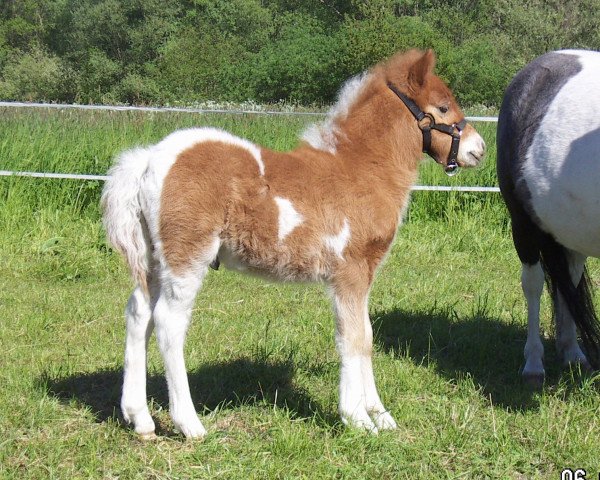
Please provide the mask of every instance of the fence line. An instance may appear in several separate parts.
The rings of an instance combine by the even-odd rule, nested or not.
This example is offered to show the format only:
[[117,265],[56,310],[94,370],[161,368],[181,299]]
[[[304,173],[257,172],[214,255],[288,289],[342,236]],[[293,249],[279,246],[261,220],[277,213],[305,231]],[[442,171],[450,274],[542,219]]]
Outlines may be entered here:
[[[277,111],[266,111],[231,109],[210,109],[179,107],[149,107],[135,106],[103,105],[60,104],[20,102],[12,102],[0,101],[0,107],[25,108],[69,109],[92,110],[117,111],[163,112],[193,113],[206,114],[216,113],[219,114],[250,114],[263,115],[318,116],[325,116],[326,112]],[[474,116],[472,117],[466,117],[468,121],[477,122],[497,122],[497,117],[485,116]]]
[[[326,113],[314,112],[276,111],[235,110],[223,109],[210,109],[175,107],[150,107],[107,105],[52,104],[48,103],[10,102],[0,101],[0,107],[23,108],[73,109],[88,110],[121,111],[162,112],[197,113],[204,114],[216,113],[221,114],[246,114],[269,115],[289,115],[324,116]],[[0,176],[9,176],[54,179],[68,179],[92,181],[105,181],[110,177],[103,175],[39,172],[16,171],[0,170]],[[412,191],[449,191],[470,192],[499,192],[499,187],[473,186],[434,186],[414,185]],[[483,116],[479,117],[467,117],[468,121],[483,122],[497,122],[497,117]]]
[[[9,176],[52,179],[69,179],[94,181],[104,181],[108,180],[109,176],[105,175],[77,174],[63,173],[29,172],[27,171],[12,171],[0,170],[0,176]],[[500,191],[498,187],[464,186],[434,186],[414,185],[412,188],[413,191],[449,191],[472,192],[498,192]]]

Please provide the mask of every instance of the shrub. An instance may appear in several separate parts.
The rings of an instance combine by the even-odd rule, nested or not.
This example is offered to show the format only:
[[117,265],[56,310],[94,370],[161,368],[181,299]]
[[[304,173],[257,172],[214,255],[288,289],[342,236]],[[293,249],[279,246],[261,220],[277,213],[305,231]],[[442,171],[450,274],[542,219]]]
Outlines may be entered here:
[[336,64],[339,48],[336,44],[334,37],[325,33],[320,23],[305,15],[289,14],[279,19],[278,36],[274,41],[264,47],[248,66],[242,67],[241,74],[246,77],[245,83],[251,85],[256,99],[265,102],[274,102],[285,100],[307,104],[330,101],[334,96],[340,82]]
[[131,104],[150,104],[154,102],[160,101],[160,89],[154,80],[137,73],[130,73],[125,76],[117,86],[115,94],[119,101]]
[[11,100],[21,100],[34,101],[38,100],[55,101],[69,100],[72,96],[72,84],[68,69],[59,58],[47,53],[43,48],[38,46],[27,53],[16,52],[6,62],[0,78],[0,98]]
[[116,100],[114,93],[111,90],[121,77],[123,68],[119,62],[111,59],[102,51],[96,49],[92,49],[87,52],[86,59],[81,61],[79,73],[77,99],[79,102],[86,103],[111,102]]

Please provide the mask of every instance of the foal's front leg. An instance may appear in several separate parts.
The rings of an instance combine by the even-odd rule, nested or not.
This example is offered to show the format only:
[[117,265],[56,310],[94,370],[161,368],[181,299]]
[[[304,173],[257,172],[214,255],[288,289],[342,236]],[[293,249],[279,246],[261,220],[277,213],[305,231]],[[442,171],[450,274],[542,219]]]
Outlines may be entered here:
[[385,408],[379,396],[376,386],[373,372],[372,359],[372,338],[373,340],[372,328],[368,312],[368,299],[365,299],[363,311],[366,344],[370,346],[370,354],[362,356],[361,370],[365,394],[365,404],[367,412],[379,430],[397,428],[396,423],[391,415]]
[[335,284],[333,288],[333,301],[336,318],[336,345],[341,358],[341,368],[339,394],[339,407],[341,418],[344,424],[366,429],[376,433],[378,429],[395,428],[396,424],[389,413],[385,409],[378,395],[372,369],[372,330],[367,311],[368,288],[360,291]]

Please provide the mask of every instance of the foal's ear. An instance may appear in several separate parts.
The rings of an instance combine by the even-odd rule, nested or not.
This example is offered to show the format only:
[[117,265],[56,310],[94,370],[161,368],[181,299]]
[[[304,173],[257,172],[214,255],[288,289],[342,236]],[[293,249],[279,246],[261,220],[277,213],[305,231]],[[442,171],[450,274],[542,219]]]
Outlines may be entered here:
[[419,88],[423,87],[426,80],[427,76],[433,72],[435,66],[436,58],[432,49],[429,49],[410,67],[408,75],[409,84],[414,87]]

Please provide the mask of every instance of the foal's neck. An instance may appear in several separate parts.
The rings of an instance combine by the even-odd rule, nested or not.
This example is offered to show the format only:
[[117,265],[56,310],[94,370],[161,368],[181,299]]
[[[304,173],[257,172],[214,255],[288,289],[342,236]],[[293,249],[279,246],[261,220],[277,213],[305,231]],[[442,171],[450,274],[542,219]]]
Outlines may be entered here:
[[415,121],[406,108],[386,95],[377,95],[369,101],[355,107],[340,126],[342,133],[339,137],[337,154],[350,171],[373,182],[373,189],[387,186],[393,194],[399,194],[403,196],[416,180],[418,167],[422,156],[422,136]]

